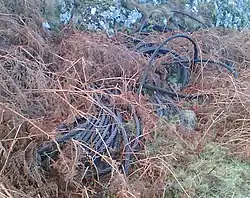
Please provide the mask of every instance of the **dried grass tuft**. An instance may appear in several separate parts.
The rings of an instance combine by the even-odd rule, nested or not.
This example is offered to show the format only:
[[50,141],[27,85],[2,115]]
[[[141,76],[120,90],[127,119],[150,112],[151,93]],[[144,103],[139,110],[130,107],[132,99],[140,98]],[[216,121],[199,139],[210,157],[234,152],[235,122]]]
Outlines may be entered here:
[[[223,145],[233,148],[232,153],[245,158],[245,159],[249,159],[248,143],[250,139],[248,127],[249,116],[249,97],[250,83],[249,85],[250,48],[249,31],[237,32],[229,32],[225,35],[223,31],[213,30],[211,31],[196,32],[196,37],[200,44],[200,46],[203,51],[204,56],[208,56],[210,53],[215,54],[215,58],[230,62],[235,66],[239,73],[239,79],[234,79],[231,75],[224,73],[219,73],[209,69],[210,65],[203,65],[204,69],[200,71],[200,76],[202,76],[196,84],[200,85],[202,91],[210,93],[214,99],[209,103],[202,105],[199,110],[200,126],[207,134],[203,134],[211,139],[215,139]],[[214,56],[210,56],[209,58],[214,58]]]

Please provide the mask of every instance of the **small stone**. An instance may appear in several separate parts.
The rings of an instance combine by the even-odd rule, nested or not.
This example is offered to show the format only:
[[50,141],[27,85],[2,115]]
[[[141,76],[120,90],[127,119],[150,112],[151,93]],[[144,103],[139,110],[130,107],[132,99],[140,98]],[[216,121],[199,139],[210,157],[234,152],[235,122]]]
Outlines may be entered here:
[[183,116],[184,124],[184,125],[187,129],[192,130],[195,128],[197,122],[197,118],[195,112],[191,110],[182,110],[181,112]]

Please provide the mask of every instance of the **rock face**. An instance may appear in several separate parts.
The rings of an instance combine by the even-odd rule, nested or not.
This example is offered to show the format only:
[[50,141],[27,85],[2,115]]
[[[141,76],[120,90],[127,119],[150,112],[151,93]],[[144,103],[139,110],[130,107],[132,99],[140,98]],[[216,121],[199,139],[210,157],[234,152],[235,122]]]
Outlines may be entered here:
[[113,34],[115,31],[115,29],[125,28],[129,28],[138,21],[142,18],[142,14],[136,8],[132,9],[126,8],[126,5],[122,5],[122,1],[115,0],[113,1],[91,0],[87,1],[73,0],[47,0],[45,12],[45,17],[48,23],[56,29],[58,28],[60,24],[66,24],[72,19],[76,27],[80,29],[97,30],[105,30],[109,34]]
[[63,24],[67,24],[72,19],[75,25],[78,29],[89,30],[105,30],[108,35],[110,35],[124,28],[128,29],[132,27],[143,19],[150,16],[151,20],[166,24],[170,20],[184,29],[188,27],[193,29],[197,28],[197,21],[195,21],[186,15],[172,12],[174,10],[189,14],[208,26],[223,27],[229,27],[239,29],[249,27],[250,13],[250,2],[247,0],[230,1],[220,0],[206,0],[208,1],[196,0],[117,0],[49,0],[45,0],[44,9],[44,15],[47,21],[46,21],[52,29],[56,30]]
[[213,26],[218,27],[234,28],[237,29],[249,28],[250,26],[249,22],[250,18],[250,1],[248,0],[229,0],[231,1],[225,0],[204,0],[206,1],[200,0],[186,0],[186,6],[194,11],[194,12],[199,13],[203,15],[207,15],[209,17],[212,22]]

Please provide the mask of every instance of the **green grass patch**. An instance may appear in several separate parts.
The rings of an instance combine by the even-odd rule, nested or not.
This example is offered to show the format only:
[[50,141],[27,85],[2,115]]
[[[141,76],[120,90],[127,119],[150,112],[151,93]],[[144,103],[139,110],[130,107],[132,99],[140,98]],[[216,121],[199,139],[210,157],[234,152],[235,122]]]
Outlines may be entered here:
[[[250,197],[250,164],[236,160],[233,157],[227,156],[227,149],[222,147],[215,144],[211,144],[206,146],[204,152],[192,159],[192,161],[187,162],[186,166],[180,165],[175,171],[179,180],[185,189],[189,192],[191,197],[214,198],[228,197],[243,198]],[[172,185],[171,190],[174,197],[180,197],[183,193],[178,184],[175,182],[176,184]]]

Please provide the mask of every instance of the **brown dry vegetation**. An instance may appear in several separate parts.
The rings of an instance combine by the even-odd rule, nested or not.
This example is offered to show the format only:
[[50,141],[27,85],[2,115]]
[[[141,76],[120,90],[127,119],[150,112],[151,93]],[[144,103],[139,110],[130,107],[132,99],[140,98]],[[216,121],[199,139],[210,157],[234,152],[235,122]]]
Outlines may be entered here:
[[[133,92],[133,87],[138,80],[143,69],[147,62],[147,58],[126,48],[125,44],[116,40],[107,39],[105,35],[71,31],[59,38],[42,31],[40,18],[32,3],[19,6],[15,14],[5,7],[7,1],[0,2],[1,11],[0,16],[0,164],[0,197],[131,197],[157,197],[168,196],[166,189],[168,182],[175,180],[182,190],[184,197],[195,196],[194,190],[183,187],[174,169],[179,164],[184,163],[187,156],[200,153],[208,142],[215,142],[230,148],[229,154],[250,162],[250,134],[249,130],[250,118],[250,78],[249,74],[250,58],[250,31],[240,32],[210,29],[196,32],[191,35],[198,43],[203,58],[212,58],[216,60],[232,60],[240,73],[239,78],[235,79],[225,71],[213,66],[204,64],[198,66],[194,72],[191,85],[187,87],[186,92],[195,92],[208,93],[212,99],[201,104],[194,104],[193,108],[197,114],[199,122],[196,130],[191,133],[187,133],[177,126],[168,124],[158,120],[152,113],[152,108],[146,102],[146,97],[139,100]],[[127,178],[117,172],[109,178],[103,178],[99,181],[82,182],[75,167],[75,142],[69,143],[67,152],[62,152],[60,160],[53,167],[54,172],[48,174],[40,170],[35,161],[35,149],[44,141],[54,137],[54,129],[60,122],[68,119],[73,115],[86,115],[92,112],[91,91],[86,89],[86,85],[93,82],[97,82],[107,88],[116,86],[122,90],[121,98],[113,98],[115,103],[124,104],[133,103],[145,124],[144,133],[147,138],[149,132],[166,137],[167,142],[161,142],[157,147],[157,152],[153,155],[147,147],[135,162],[135,167]],[[163,41],[168,35],[152,35],[147,39],[157,41]],[[189,48],[188,44],[175,42],[174,48],[182,46]],[[154,143],[154,134],[146,141]],[[16,8],[18,4],[7,6]],[[176,142],[181,143],[182,151]]]

